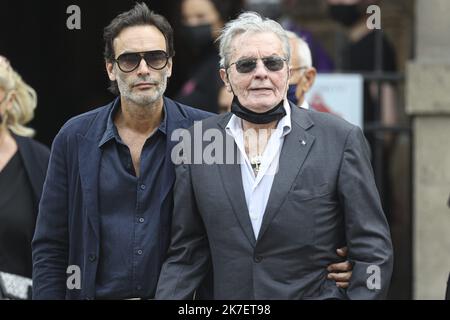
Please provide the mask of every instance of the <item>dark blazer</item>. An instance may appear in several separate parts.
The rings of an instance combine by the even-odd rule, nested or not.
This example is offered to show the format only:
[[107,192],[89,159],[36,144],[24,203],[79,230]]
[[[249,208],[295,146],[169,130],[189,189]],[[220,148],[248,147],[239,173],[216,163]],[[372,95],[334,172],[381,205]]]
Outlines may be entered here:
[[[108,116],[115,101],[109,104],[73,118],[66,123],[55,138],[52,146],[49,167],[40,204],[37,224],[33,242],[33,299],[95,299],[95,282],[98,263],[99,251],[98,177],[101,155],[99,144],[107,123]],[[172,188],[175,176],[171,155],[172,146],[176,143],[168,140],[166,147],[166,155],[163,167],[164,175],[160,197],[161,206],[160,227],[160,253],[155,257],[161,266],[168,247],[171,217],[173,206]],[[191,127],[194,121],[203,119],[211,114],[179,104],[167,98],[163,98],[167,111],[167,134],[169,138],[175,129]],[[69,290],[66,286],[67,275],[66,271],[69,265],[79,266],[81,273],[81,290]]]
[[33,197],[35,217],[37,217],[39,201],[41,197],[44,182],[48,164],[50,152],[49,148],[43,144],[30,138],[12,134],[18,146],[19,153],[22,159],[26,172],[28,176],[33,193]]
[[[291,104],[292,130],[285,138],[280,157],[279,169],[274,179],[258,238],[255,239],[246,203],[239,164],[184,164],[177,166],[174,193],[174,208],[171,245],[159,279],[156,299],[190,299],[207,273],[208,266],[212,263],[213,269],[215,299],[377,299],[386,297],[393,267],[393,254],[389,228],[381,206],[370,163],[367,143],[360,129],[332,115],[301,109]],[[346,243],[349,249],[348,258],[354,265],[353,273],[347,291],[337,287],[334,280],[327,280],[327,266],[340,260],[334,251]],[[232,114],[224,114],[202,121],[203,130],[212,129],[218,130],[228,139],[232,139],[224,130]],[[370,277],[379,268],[379,285]],[[235,155],[237,148],[233,142]]]

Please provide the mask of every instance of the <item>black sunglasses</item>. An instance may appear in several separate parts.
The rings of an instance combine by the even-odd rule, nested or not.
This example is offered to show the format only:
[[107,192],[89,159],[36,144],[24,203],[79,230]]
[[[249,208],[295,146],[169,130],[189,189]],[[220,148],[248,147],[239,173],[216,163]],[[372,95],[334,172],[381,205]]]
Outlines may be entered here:
[[[230,64],[228,68],[235,64],[236,66],[236,70],[240,73],[247,73],[251,72],[256,68],[258,59],[252,58],[242,59]],[[265,67],[270,71],[280,71],[284,67],[284,63],[287,59],[281,57],[275,56],[271,56],[269,57],[265,57],[261,59]]]
[[154,50],[156,51],[138,52],[126,53],[122,54],[116,59],[114,59],[118,66],[121,71],[128,73],[134,71],[140,64],[143,58],[148,66],[156,70],[160,70],[164,68],[167,64],[169,59],[169,55],[165,51],[161,50]]

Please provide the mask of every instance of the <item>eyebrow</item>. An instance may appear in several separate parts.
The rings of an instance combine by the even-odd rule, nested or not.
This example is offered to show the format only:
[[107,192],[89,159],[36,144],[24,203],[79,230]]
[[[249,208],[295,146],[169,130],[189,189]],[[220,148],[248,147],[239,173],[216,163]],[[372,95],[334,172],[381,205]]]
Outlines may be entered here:
[[[237,61],[250,59],[251,60],[255,60],[260,59],[253,56],[243,56],[239,58],[238,57]],[[271,57],[281,57],[283,56],[275,53],[273,54],[272,54],[261,57],[261,59]]]
[[156,51],[160,51],[167,52],[163,49],[152,49],[154,50],[150,50],[138,51],[126,50],[118,54],[118,56],[123,55],[121,54],[137,53],[152,52]]

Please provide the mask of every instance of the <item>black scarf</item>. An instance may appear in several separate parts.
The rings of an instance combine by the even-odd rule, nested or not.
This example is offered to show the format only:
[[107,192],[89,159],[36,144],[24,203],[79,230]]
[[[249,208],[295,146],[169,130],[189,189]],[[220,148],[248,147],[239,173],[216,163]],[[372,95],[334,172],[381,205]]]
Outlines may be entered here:
[[269,110],[265,112],[261,113],[257,113],[248,109],[241,104],[236,96],[234,96],[231,107],[231,112],[238,117],[247,121],[251,123],[260,124],[266,124],[274,121],[278,121],[286,115],[285,107],[284,109],[283,104],[284,100],[281,100],[276,106]]

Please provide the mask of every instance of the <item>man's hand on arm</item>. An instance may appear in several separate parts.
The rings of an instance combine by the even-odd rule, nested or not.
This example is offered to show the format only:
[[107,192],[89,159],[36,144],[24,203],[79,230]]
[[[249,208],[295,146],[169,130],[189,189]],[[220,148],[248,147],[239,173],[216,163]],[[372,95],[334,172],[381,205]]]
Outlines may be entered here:
[[[329,265],[327,269],[329,273],[327,278],[336,281],[336,285],[341,288],[348,288],[349,283],[352,273],[352,264],[348,261],[343,261],[345,262],[336,263]],[[346,258],[348,251],[347,247],[343,247],[336,250],[339,257]]]

